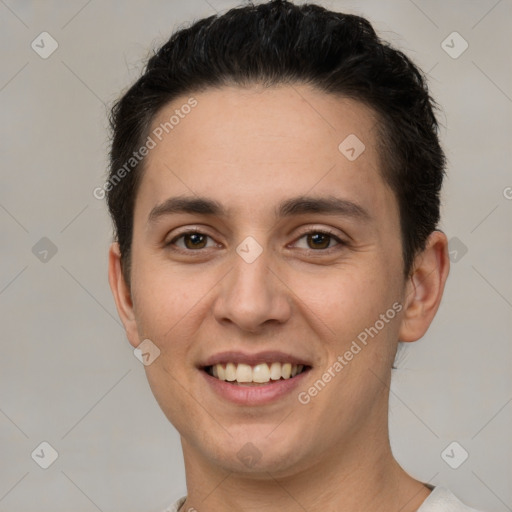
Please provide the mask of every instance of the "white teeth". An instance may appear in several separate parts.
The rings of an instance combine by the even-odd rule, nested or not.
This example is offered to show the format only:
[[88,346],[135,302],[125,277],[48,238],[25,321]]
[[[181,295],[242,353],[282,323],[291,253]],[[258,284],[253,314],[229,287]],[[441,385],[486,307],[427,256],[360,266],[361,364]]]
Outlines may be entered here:
[[222,365],[218,364],[220,365],[215,365],[212,369],[213,373],[215,370],[213,369],[216,369],[217,374],[216,376],[214,372],[214,376],[215,376],[221,380],[227,380],[226,377],[226,372],[225,368]]
[[[225,380],[228,381],[235,381],[236,379],[236,366],[232,363],[227,363],[225,370]],[[220,365],[216,365],[214,366],[218,366]]]
[[272,362],[270,365],[263,363],[253,366],[241,363],[240,364],[228,363],[225,366],[221,364],[217,364],[211,367],[211,374],[220,380],[233,382],[234,381],[241,383],[267,383],[272,380],[287,379],[294,377],[303,371],[304,366],[287,363]]
[[252,382],[252,367],[246,364],[238,364],[236,371],[236,381],[244,383],[248,382]]
[[270,372],[269,368],[267,364],[259,364],[252,368],[252,382],[264,383],[269,382],[270,378]]
[[282,365],[282,377],[285,379],[291,378],[292,366],[290,363],[284,363],[286,364]]
[[303,365],[292,365],[291,377],[293,377],[302,372],[304,367]]
[[275,362],[271,364],[270,371],[270,378],[273,380],[279,380],[281,377],[281,364],[276,362]]

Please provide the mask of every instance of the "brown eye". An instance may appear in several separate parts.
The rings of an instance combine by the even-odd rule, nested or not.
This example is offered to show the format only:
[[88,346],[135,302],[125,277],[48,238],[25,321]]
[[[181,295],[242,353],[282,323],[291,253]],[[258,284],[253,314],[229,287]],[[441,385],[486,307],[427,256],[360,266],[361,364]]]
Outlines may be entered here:
[[188,249],[199,249],[204,248],[206,244],[207,236],[199,233],[192,233],[184,235],[184,239],[185,245]]
[[314,232],[316,233],[311,233],[307,235],[307,240],[308,246],[312,249],[325,249],[329,247],[332,237],[331,235],[325,233],[319,232]]
[[169,247],[174,246],[179,249],[192,251],[197,250],[208,248],[216,245],[211,238],[211,237],[203,233],[196,231],[189,231],[191,232],[186,232],[176,237],[167,244],[165,244]]
[[320,229],[315,229],[303,233],[293,244],[296,248],[306,251],[320,253],[318,254],[327,253],[345,247],[347,244],[335,234],[329,231]]

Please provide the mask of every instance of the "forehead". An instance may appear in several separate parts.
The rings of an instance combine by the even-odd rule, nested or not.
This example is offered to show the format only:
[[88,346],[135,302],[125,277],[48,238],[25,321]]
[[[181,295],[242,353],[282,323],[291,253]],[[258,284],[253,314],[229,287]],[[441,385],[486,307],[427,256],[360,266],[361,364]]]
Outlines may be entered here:
[[136,204],[145,204],[144,210],[170,196],[189,195],[207,196],[229,205],[233,211],[253,210],[267,205],[273,209],[277,201],[289,196],[333,193],[338,190],[341,195],[356,196],[370,208],[394,208],[393,197],[381,177],[377,141],[376,116],[372,110],[357,101],[325,93],[303,85],[288,85],[264,89],[258,85],[248,88],[224,87],[177,98],[159,111],[152,123],[150,134],[156,144],[146,157],[145,168]]

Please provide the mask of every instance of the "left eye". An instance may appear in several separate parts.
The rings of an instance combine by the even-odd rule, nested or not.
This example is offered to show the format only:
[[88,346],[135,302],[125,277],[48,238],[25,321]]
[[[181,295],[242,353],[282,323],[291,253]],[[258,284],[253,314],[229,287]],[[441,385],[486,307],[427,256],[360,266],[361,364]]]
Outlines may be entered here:
[[301,248],[308,250],[318,250],[327,249],[332,247],[331,242],[335,241],[338,245],[343,243],[339,238],[332,234],[327,232],[319,231],[312,231],[305,234],[298,239],[301,240],[305,239],[307,246]]

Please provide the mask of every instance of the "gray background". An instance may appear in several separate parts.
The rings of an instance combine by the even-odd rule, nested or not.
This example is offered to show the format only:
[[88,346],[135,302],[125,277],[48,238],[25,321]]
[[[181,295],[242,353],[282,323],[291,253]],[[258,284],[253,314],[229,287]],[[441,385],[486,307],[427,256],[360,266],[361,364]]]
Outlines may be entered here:
[[[91,193],[104,182],[108,144],[106,108],[139,74],[148,50],[164,42],[173,30],[192,20],[238,5],[232,0],[148,1],[48,1],[0,0],[0,55],[1,160],[0,215],[1,243],[0,288],[1,332],[0,385],[0,512],[157,511],[186,492],[179,437],[159,409],[146,382],[142,364],[135,358],[117,316],[107,281],[107,252],[112,234],[105,203]],[[426,338],[402,351],[392,388],[390,423],[393,448],[400,463],[417,478],[449,487],[471,506],[494,512],[512,510],[511,461],[512,382],[510,333],[512,326],[512,218],[511,131],[512,95],[510,47],[512,1],[337,1],[318,2],[332,9],[366,15],[384,38],[399,46],[429,74],[432,92],[442,106],[442,136],[449,160],[449,175],[444,190],[442,228],[451,240],[453,264],[442,306]],[[58,459],[47,469],[42,469],[30,455],[45,440],[58,452]],[[30,46],[46,30],[60,45],[50,57],[43,59]],[[468,49],[455,59],[443,49],[442,42],[455,30],[469,43]],[[460,461],[463,448],[470,458],[453,470],[440,455],[453,440],[462,446],[448,449],[452,466]],[[446,43],[453,55],[462,49],[462,40],[452,36]]]

